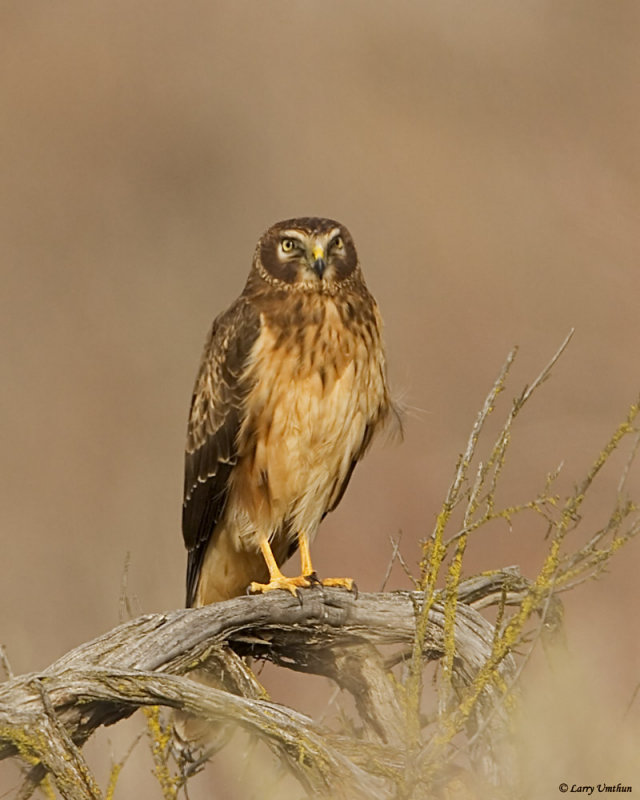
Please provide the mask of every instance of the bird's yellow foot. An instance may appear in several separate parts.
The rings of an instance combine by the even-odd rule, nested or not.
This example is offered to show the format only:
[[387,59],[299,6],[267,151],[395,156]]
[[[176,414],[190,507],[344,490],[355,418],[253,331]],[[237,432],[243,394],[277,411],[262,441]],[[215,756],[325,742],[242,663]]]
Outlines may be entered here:
[[302,575],[290,578],[284,576],[272,577],[267,584],[252,582],[249,586],[247,591],[251,594],[262,593],[278,589],[282,589],[288,591],[296,597],[298,588],[305,588],[311,586],[314,581],[312,576],[306,577]]
[[321,580],[321,585],[328,587],[339,587],[347,589],[349,591],[355,591],[357,595],[357,589],[353,579],[349,578],[329,578]]

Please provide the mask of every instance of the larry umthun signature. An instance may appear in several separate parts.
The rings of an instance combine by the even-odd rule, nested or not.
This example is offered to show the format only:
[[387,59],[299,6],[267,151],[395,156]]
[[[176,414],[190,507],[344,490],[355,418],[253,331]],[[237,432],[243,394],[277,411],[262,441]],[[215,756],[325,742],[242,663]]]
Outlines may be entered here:
[[616,785],[603,784],[591,785],[582,785],[574,784],[569,788],[567,784],[561,784],[559,789],[563,792],[580,793],[584,793],[588,796],[591,796],[595,791],[602,792],[632,792],[632,787],[623,785],[619,783]]

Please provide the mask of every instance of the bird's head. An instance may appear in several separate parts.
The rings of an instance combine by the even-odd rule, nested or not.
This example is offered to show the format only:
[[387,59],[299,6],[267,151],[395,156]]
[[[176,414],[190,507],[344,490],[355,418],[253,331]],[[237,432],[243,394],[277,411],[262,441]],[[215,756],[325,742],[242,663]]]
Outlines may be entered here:
[[286,220],[275,224],[264,233],[259,242],[256,252],[257,265],[266,280],[285,284],[293,288],[318,291],[337,286],[352,276],[358,265],[357,253],[350,234],[344,226],[333,220],[312,217]]

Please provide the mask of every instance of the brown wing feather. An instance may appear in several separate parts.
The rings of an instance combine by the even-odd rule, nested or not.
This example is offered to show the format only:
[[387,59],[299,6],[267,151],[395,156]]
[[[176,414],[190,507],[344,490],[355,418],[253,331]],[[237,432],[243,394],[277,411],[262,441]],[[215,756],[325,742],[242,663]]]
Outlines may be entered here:
[[260,329],[260,318],[255,308],[245,297],[241,297],[225,312],[215,319],[206,344],[194,390],[189,418],[185,459],[185,475],[182,526],[184,541],[188,551],[187,576],[187,606],[191,605],[195,595],[206,548],[224,509],[228,491],[229,478],[237,459],[236,436],[242,421],[244,399],[249,388],[243,377],[247,360]]

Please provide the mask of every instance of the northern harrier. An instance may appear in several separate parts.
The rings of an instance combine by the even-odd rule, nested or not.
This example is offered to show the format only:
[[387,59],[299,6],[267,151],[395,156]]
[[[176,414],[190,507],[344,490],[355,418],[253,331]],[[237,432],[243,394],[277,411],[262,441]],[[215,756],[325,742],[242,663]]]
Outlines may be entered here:
[[[296,590],[317,581],[308,548],[324,515],[338,506],[355,466],[391,412],[379,311],[365,284],[351,236],[343,225],[328,219],[302,218],[283,221],[268,229],[258,242],[247,283],[240,297],[215,320],[206,344],[193,394],[188,427],[183,514],[183,536],[188,551],[187,606],[200,606],[251,591]],[[301,557],[301,576],[284,578],[279,567],[299,546]],[[337,578],[321,581],[325,585],[352,587],[351,578]]]

